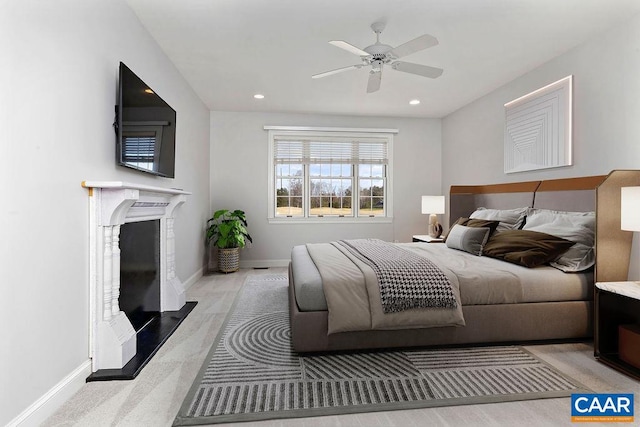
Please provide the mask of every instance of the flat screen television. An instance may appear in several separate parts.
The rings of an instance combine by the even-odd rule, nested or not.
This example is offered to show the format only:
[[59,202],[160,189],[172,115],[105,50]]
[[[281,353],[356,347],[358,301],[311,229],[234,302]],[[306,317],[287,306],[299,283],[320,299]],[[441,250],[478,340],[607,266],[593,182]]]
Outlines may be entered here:
[[175,158],[176,112],[157,94],[125,65],[121,62],[119,68],[118,100],[116,107],[116,119],[114,124],[117,136],[116,145],[116,164],[140,171],[164,177],[174,178]]

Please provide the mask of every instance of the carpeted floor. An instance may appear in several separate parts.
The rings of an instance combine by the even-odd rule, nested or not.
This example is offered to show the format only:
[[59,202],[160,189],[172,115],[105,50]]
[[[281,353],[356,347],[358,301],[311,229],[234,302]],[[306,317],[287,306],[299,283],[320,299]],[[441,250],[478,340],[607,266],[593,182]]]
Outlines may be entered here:
[[375,411],[560,397],[586,390],[582,385],[541,361],[521,347],[512,346],[356,353],[303,357],[293,352],[290,344],[287,299],[287,277],[282,275],[249,276],[181,408],[174,425],[189,425]]

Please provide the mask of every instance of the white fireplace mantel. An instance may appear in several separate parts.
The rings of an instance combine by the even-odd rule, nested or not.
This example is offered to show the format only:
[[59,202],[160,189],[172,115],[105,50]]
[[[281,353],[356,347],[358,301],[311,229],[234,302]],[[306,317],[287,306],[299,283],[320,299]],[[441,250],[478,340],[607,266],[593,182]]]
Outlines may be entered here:
[[89,190],[90,206],[90,348],[93,372],[102,369],[122,368],[136,353],[136,334],[129,320],[119,307],[120,285],[120,250],[119,246],[120,226],[126,223],[153,220],[160,220],[160,306],[161,312],[179,310],[185,303],[184,287],[175,272],[175,239],[173,227],[174,216],[177,210],[191,193],[183,190],[135,184],[117,181],[84,181],[81,185]]

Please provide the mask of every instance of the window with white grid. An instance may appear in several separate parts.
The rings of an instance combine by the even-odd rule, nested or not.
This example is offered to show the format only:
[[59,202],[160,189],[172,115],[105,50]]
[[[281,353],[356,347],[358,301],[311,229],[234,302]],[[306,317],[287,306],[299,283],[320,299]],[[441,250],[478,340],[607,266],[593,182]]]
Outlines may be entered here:
[[270,158],[269,171],[269,219],[277,221],[316,221],[320,222],[345,221],[383,221],[392,217],[390,184],[391,174],[392,130],[376,131],[334,130],[330,131],[314,130],[298,130],[291,128],[269,129]]

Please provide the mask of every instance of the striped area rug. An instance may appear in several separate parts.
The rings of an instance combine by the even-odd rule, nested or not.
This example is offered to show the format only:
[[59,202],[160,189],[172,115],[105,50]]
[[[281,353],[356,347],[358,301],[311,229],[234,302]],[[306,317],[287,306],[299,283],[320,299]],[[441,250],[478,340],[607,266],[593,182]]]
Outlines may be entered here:
[[298,355],[291,348],[288,316],[287,277],[280,275],[259,275],[248,278],[181,408],[173,425],[191,425],[362,412],[559,397],[586,390],[581,384],[552,368],[519,346],[500,346],[421,350],[385,351],[309,356]]

